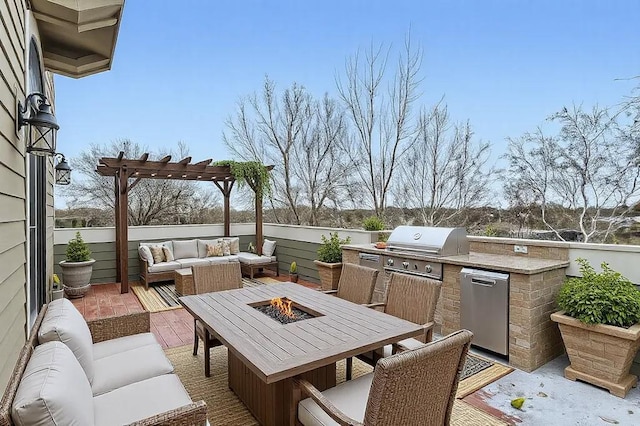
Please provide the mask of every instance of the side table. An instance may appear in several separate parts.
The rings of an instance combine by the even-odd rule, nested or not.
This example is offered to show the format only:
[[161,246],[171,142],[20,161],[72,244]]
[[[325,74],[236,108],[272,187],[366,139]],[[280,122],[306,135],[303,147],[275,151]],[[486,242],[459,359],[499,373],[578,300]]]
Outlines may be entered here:
[[174,271],[174,279],[176,292],[182,295],[191,295],[195,294],[195,289],[192,272],[191,268],[182,268]]

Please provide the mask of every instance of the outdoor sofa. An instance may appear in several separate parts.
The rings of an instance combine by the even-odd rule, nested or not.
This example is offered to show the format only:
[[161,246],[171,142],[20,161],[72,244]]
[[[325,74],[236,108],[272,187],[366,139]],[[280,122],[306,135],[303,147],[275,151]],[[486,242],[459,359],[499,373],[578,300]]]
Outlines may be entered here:
[[138,250],[141,265],[140,279],[147,289],[150,283],[175,280],[175,270],[197,266],[209,265],[215,263],[240,262],[243,274],[253,278],[255,271],[262,269],[272,269],[279,275],[277,256],[274,255],[276,242],[265,239],[262,248],[263,255],[239,251],[239,237],[224,237],[215,239],[209,239],[173,240],[161,242],[140,242]]
[[[159,242],[140,242],[138,250],[140,261],[140,278],[145,287],[154,282],[173,281],[177,269],[189,268],[193,266],[200,266],[223,262],[239,262],[239,237],[229,238],[208,239],[174,240]],[[208,255],[208,246],[221,249],[215,250],[215,255]],[[162,256],[154,256],[153,249],[157,252],[160,247]]]
[[207,408],[204,401],[193,402],[186,391],[150,330],[149,312],[113,317],[87,322],[68,299],[60,299],[43,306],[36,320],[29,338],[23,347],[0,405],[0,426],[66,424],[99,425],[129,424],[146,425],[206,425]]

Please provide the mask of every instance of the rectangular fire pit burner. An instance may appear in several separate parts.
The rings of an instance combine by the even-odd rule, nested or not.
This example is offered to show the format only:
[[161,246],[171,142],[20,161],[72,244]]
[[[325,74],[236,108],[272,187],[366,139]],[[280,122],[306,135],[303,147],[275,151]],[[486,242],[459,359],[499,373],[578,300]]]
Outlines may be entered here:
[[304,306],[298,304],[287,298],[282,298],[278,297],[267,301],[258,302],[249,304],[254,308],[282,324],[288,324],[321,316],[323,315]]

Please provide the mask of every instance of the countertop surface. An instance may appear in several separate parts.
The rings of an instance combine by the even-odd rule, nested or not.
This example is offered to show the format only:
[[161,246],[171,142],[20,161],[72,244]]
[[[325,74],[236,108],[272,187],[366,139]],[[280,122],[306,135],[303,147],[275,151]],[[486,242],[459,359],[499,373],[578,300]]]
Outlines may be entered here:
[[466,255],[446,256],[442,257],[416,256],[401,254],[387,251],[386,249],[379,249],[375,248],[374,244],[350,244],[342,245],[343,249],[382,255],[391,255],[417,259],[430,259],[445,264],[450,264],[485,269],[530,275],[552,270],[565,268],[570,265],[568,260],[541,259],[518,255],[513,256],[473,252]]

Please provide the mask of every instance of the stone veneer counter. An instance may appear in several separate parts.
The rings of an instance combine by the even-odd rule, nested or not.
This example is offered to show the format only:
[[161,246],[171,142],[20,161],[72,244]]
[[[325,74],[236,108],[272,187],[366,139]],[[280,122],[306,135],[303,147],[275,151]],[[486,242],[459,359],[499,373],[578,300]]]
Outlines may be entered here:
[[342,245],[343,250],[352,250],[360,252],[382,255],[391,255],[417,259],[431,259],[440,263],[471,267],[511,273],[516,273],[528,275],[559,269],[565,268],[570,265],[568,260],[560,260],[533,258],[525,256],[482,253],[473,252],[467,255],[448,256],[440,257],[414,255],[389,251],[385,249],[377,249],[371,244],[360,244],[358,245]]

